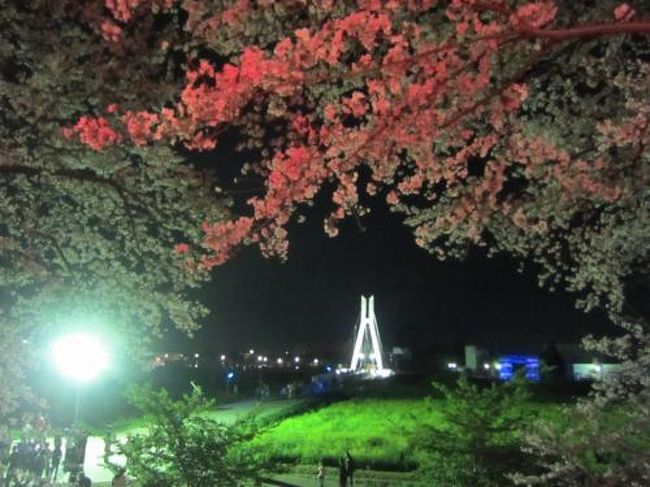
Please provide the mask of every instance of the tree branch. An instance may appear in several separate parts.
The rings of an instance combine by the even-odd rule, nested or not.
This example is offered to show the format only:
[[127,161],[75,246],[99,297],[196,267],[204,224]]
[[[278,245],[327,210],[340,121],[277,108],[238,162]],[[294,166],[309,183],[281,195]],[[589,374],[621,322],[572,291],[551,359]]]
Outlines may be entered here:
[[635,34],[650,35],[650,21],[638,21],[634,22],[625,22],[610,24],[600,24],[579,26],[562,29],[542,29],[526,28],[518,29],[517,32],[520,36],[528,38],[539,38],[550,39],[558,41],[574,39],[580,39],[618,35],[625,34]]

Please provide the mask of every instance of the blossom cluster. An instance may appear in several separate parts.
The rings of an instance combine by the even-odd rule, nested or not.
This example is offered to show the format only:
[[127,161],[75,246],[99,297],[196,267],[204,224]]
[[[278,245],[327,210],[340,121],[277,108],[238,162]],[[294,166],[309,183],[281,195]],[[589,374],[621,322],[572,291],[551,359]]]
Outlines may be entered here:
[[[331,213],[324,219],[327,234],[337,235],[337,222],[351,214],[362,213],[359,173],[366,170],[369,178],[365,186],[370,194],[384,193],[387,204],[405,211],[407,199],[418,195],[430,204],[442,197],[455,201],[444,214],[417,231],[422,243],[428,231],[432,238],[446,228],[464,225],[473,241],[479,239],[482,224],[496,212],[504,214],[520,227],[544,231],[544,221],[529,222],[524,207],[503,196],[507,179],[520,166],[528,179],[545,185],[558,184],[566,198],[585,197],[614,201],[621,195],[621,188],[600,176],[601,160],[576,159],[547,140],[508,134],[508,128],[530,94],[524,75],[533,67],[546,35],[556,40],[564,31],[552,30],[558,9],[554,0],[527,2],[511,8],[505,1],[452,0],[444,11],[450,27],[443,35],[423,35],[423,26],[408,12],[432,10],[437,2],[360,1],[357,9],[315,25],[301,27],[277,39],[271,47],[245,46],[237,57],[220,65],[203,57],[190,62],[175,106],[157,111],[128,111],[114,120],[121,125],[121,135],[102,117],[82,117],[65,135],[78,134],[81,141],[98,150],[126,139],[137,145],[164,141],[181,141],[192,150],[215,150],[221,129],[242,119],[252,104],[265,108],[268,118],[260,123],[281,120],[286,128],[285,144],[274,146],[271,155],[258,165],[265,178],[265,194],[250,198],[251,215],[230,222],[205,226],[205,247],[211,251],[202,264],[209,267],[223,263],[242,242],[257,242],[265,252],[282,256],[287,248],[285,226],[299,207],[311,200],[327,184],[333,184]],[[189,14],[188,23],[197,28],[210,24],[234,26],[246,21],[254,3],[236,0],[212,16],[201,2],[180,2]],[[114,21],[127,24],[138,10],[152,3],[141,0],[106,0]],[[617,124],[606,122],[601,125],[602,138],[612,140],[639,134],[639,121]],[[502,59],[524,59],[511,77],[503,77],[496,67]],[[314,105],[304,100],[319,100],[324,88],[339,83],[351,83],[347,89]],[[614,10],[612,23],[629,21],[635,11],[625,3]],[[482,161],[482,173],[470,175],[470,164]],[[334,2],[322,2],[318,8],[334,12]],[[116,29],[107,28],[105,35],[112,39],[120,34]],[[266,2],[256,2],[256,9],[273,8]],[[169,1],[159,4],[169,9]]]

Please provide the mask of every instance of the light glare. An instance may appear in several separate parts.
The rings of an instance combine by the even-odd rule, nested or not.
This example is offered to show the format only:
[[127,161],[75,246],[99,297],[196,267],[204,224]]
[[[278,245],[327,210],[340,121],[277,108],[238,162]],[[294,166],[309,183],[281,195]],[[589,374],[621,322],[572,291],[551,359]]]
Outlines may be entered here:
[[86,334],[73,334],[62,337],[52,345],[52,356],[56,367],[62,374],[74,380],[82,382],[89,382],[102,372],[108,368],[110,360],[104,345],[95,338]]

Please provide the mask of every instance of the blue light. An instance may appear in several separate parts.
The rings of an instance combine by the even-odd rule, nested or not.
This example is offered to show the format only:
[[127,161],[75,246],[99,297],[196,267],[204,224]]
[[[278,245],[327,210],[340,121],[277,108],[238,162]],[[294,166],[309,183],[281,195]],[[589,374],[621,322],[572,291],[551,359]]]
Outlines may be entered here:
[[503,381],[510,381],[518,369],[525,369],[525,378],[530,381],[536,382],[540,382],[540,362],[538,356],[516,355],[499,356],[498,362],[500,366],[499,373],[499,379]]
[[326,366],[326,370],[327,372],[331,372],[332,370],[333,369],[329,366]]
[[229,380],[233,378],[234,376],[234,371],[233,373],[232,371],[227,374],[227,379],[229,379]]

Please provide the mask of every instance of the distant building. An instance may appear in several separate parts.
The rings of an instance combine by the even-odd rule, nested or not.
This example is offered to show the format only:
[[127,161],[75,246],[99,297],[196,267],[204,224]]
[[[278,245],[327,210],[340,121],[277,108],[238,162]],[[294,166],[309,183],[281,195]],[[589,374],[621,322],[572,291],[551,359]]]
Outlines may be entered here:
[[486,367],[485,369],[484,364],[490,364],[490,355],[488,350],[472,344],[465,346],[464,350],[465,354],[465,362],[464,369],[468,372],[474,375],[485,375]]
[[504,381],[509,381],[513,379],[518,371],[522,371],[526,379],[535,382],[540,382],[540,360],[538,356],[532,355],[509,354],[499,356],[496,367],[498,372],[498,379]]
[[614,362],[611,358],[599,353],[587,351],[580,344],[559,344],[556,348],[565,365],[565,376],[568,380],[577,381],[600,381],[608,375],[620,368],[620,364]]
[[392,370],[399,371],[403,371],[411,368],[413,360],[412,353],[410,349],[405,347],[393,347],[389,355],[389,363]]

